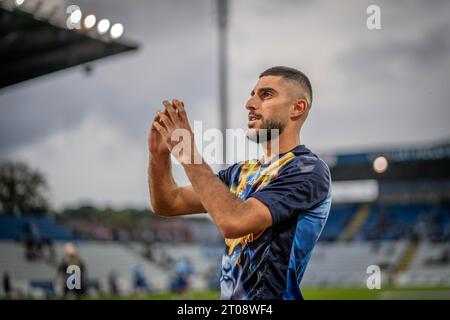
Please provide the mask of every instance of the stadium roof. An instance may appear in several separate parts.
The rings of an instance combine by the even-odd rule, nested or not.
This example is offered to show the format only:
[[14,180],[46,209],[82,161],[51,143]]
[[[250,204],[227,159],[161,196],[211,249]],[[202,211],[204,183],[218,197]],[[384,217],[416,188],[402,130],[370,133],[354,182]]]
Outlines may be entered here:
[[94,38],[86,33],[57,26],[43,19],[39,19],[32,14],[21,10],[9,10],[0,7],[0,89],[24,81],[47,74],[113,55],[137,49],[138,45],[119,41],[111,41],[107,39]]
[[[442,143],[437,143],[432,145],[413,148],[399,148],[358,153],[339,154],[335,156],[324,156],[324,160],[329,164],[332,174],[334,180],[350,180],[365,179],[388,180],[429,179],[450,179],[450,141]],[[388,169],[383,172],[375,172],[373,167],[375,159],[380,157],[386,158],[388,165]]]

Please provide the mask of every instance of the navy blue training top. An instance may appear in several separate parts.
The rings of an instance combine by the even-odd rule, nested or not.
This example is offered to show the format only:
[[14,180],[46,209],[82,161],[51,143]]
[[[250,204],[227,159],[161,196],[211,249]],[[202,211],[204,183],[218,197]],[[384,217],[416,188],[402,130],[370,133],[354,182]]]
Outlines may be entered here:
[[250,160],[237,163],[219,172],[218,176],[236,196],[243,200],[253,197],[259,200],[267,206],[272,216],[273,225],[267,229],[235,239],[225,239],[226,246],[223,254],[220,280],[221,290],[221,299],[241,299],[245,300],[260,299],[303,299],[300,288],[300,283],[313,250],[328,217],[331,204],[331,177],[329,169],[325,162],[303,145],[299,145],[293,149],[279,155],[266,164],[258,160]]

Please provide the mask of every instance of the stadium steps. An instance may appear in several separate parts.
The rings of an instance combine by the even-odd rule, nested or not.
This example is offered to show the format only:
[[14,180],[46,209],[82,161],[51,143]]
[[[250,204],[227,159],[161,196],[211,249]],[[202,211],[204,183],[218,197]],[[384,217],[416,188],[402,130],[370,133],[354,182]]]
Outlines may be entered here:
[[[101,288],[107,289],[108,285],[108,276],[110,272],[114,270],[118,275],[119,285],[125,292],[131,292],[132,288],[132,271],[135,266],[140,266],[147,279],[153,288],[157,290],[162,290],[168,288],[168,277],[165,271],[141,257],[125,245],[117,242],[101,241],[80,241],[75,243],[79,249],[79,253],[86,265],[89,278],[99,281]],[[57,242],[55,246],[59,262],[64,257],[64,242]]]
[[401,258],[400,259],[395,271],[396,274],[398,275],[408,269],[408,268],[413,260],[418,248],[418,241],[410,241]]
[[448,262],[442,260],[442,259],[450,249],[450,243],[421,242],[413,259],[407,270],[399,275],[396,280],[397,285],[406,287],[411,285],[427,287],[430,286],[450,286],[450,270]]
[[56,269],[43,260],[30,261],[25,258],[23,243],[11,241],[0,241],[0,273],[8,272],[10,274],[13,284],[17,281],[50,281],[56,277]]
[[[369,265],[378,265],[383,270],[390,269],[390,266],[396,266],[405,251],[408,244],[406,241],[382,241],[377,243],[368,241],[352,241],[343,243],[339,242],[325,243],[318,243],[312,255],[311,260],[306,270],[303,281],[303,286],[332,286],[336,287],[345,286],[366,287],[367,275],[367,269]],[[389,277],[382,277],[382,285],[388,285],[391,280]]]
[[353,218],[341,234],[339,241],[343,242],[352,240],[359,231],[361,227],[367,219],[370,213],[370,206],[368,205],[363,205],[354,216]]

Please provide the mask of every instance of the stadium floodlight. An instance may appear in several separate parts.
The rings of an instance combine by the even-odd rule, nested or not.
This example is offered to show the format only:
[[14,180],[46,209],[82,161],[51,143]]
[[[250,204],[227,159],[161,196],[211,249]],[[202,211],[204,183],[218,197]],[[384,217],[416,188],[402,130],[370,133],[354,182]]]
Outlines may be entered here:
[[84,25],[85,29],[90,29],[95,26],[96,20],[96,16],[93,14],[89,14],[91,15],[86,16],[84,20]]
[[14,2],[16,6],[20,6],[24,4],[25,0],[15,0]]
[[386,171],[388,167],[388,160],[383,156],[378,156],[373,162],[373,167],[374,171],[378,173],[382,173]]
[[112,39],[117,39],[121,37],[123,33],[124,29],[123,25],[119,23],[117,23],[112,26],[110,31],[110,35]]
[[107,19],[102,19],[98,24],[97,29],[99,34],[104,34],[109,30],[110,26],[110,21]]
[[71,23],[74,25],[79,23],[80,22],[82,18],[82,14],[81,10],[77,9],[72,12],[69,18]]

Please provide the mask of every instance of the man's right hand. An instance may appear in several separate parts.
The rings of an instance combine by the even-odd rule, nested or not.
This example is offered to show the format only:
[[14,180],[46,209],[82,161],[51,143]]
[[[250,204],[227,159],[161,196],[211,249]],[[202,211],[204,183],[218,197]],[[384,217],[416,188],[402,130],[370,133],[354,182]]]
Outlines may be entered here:
[[156,120],[163,126],[163,124],[157,115],[153,121],[148,135],[148,148],[150,153],[149,162],[149,175],[148,180],[149,190],[151,198],[152,210],[160,215],[167,216],[173,216],[197,213],[204,213],[206,212],[199,198],[191,185],[182,187],[177,186],[173,178],[171,171],[170,151],[162,136],[153,125]]

